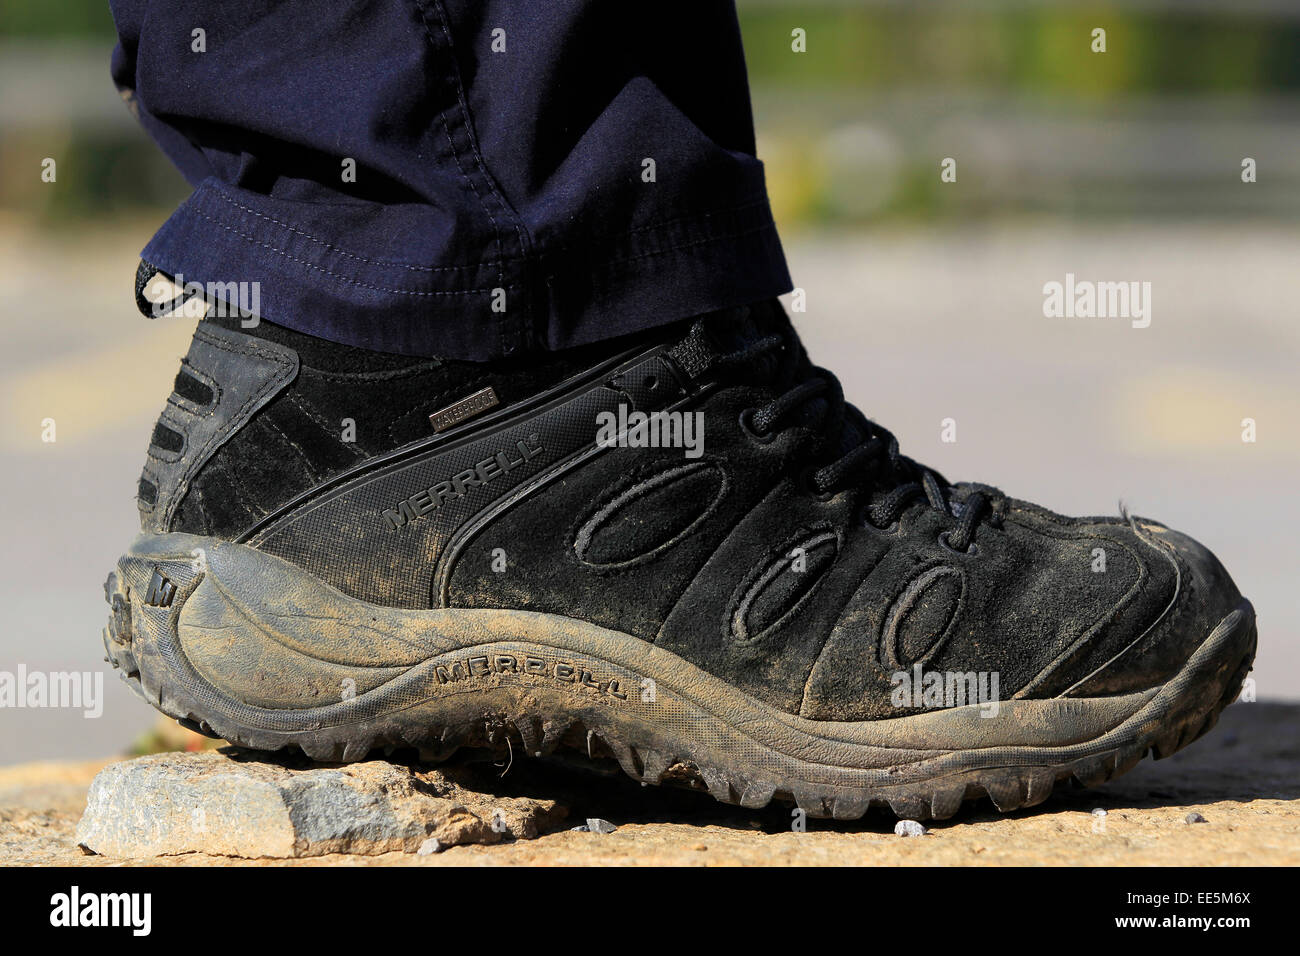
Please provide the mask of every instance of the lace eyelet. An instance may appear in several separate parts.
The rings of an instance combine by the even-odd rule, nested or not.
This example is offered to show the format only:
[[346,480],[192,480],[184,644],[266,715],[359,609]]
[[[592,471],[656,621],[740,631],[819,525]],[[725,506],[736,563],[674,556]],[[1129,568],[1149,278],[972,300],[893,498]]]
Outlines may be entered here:
[[963,556],[971,556],[978,553],[978,547],[974,542],[970,542],[966,550],[959,550],[952,546],[949,540],[949,531],[943,531],[938,536],[938,541],[941,546],[952,553]]
[[752,420],[758,409],[750,407],[745,409],[740,413],[738,421],[743,432],[752,440],[760,444],[769,444],[774,441],[776,437],[775,433],[765,433],[755,429]]

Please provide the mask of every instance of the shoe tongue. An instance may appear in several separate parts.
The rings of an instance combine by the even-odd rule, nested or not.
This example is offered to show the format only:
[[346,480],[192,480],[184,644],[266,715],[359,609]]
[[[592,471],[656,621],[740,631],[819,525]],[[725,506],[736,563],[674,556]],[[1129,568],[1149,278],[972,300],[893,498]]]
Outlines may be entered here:
[[788,317],[778,300],[775,299],[703,316],[697,322],[706,332],[710,343],[718,353],[725,354],[739,351],[758,341],[775,336],[785,339],[790,347],[802,347]]
[[[774,335],[782,336],[789,348],[802,350],[802,344],[788,316],[778,300],[772,300],[724,313],[713,313],[696,321],[707,330],[710,343],[721,353],[742,349],[753,342]],[[850,416],[846,419],[834,445],[825,450],[827,454],[837,457],[869,439],[869,434],[861,431]],[[825,399],[815,398],[802,405],[790,424],[818,429],[828,408]],[[771,363],[774,372],[778,357],[770,353],[757,361]],[[756,377],[763,377],[770,369],[755,367],[752,371]],[[805,359],[804,374],[808,373],[813,365]]]
[[[774,335],[779,336],[786,342],[786,348],[798,350],[802,355],[799,370],[783,388],[794,387],[811,376],[813,367],[788,316],[777,299],[758,304],[709,314],[694,320],[688,334],[672,353],[691,375],[700,374],[717,357],[744,350],[746,346]],[[826,435],[825,416],[829,408],[826,399],[818,397],[804,402],[785,424],[821,432],[828,442],[817,456],[829,460],[840,457],[871,438],[873,431],[869,421],[863,426],[855,413],[847,413],[837,436]],[[774,349],[761,354],[747,370],[758,381],[777,371],[780,360]]]
[[[779,302],[774,299],[765,302],[707,313],[690,322],[688,331],[669,352],[689,376],[695,377],[714,367],[718,360],[744,351],[748,346],[777,334],[797,348],[798,340]],[[771,364],[774,371],[777,363],[776,356],[770,353],[755,359],[756,363]],[[756,364],[747,370],[758,378],[768,370]]]

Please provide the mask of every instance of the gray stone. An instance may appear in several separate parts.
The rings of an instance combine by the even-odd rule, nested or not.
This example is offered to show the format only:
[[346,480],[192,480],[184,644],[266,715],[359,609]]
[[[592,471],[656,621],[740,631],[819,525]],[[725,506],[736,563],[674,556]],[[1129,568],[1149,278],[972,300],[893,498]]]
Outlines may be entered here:
[[1201,814],[1198,812],[1190,812],[1185,817],[1185,823],[1189,824],[1208,823],[1207,819]]
[[306,857],[337,853],[370,855],[396,851],[413,853],[435,841],[440,848],[472,843],[491,844],[509,838],[530,839],[560,820],[566,812],[553,801],[498,797],[469,790],[442,773],[377,760],[340,766],[298,767],[278,761],[214,752],[158,754],[111,764],[94,777],[77,831],[77,843],[95,853],[115,857],[136,858],[192,852],[250,858]]
[[920,822],[913,820],[899,820],[896,824],[894,831],[896,835],[906,837],[913,837],[926,835],[928,831]]
[[600,818],[588,818],[586,824],[586,830],[593,833],[606,834],[616,832],[617,826],[608,821]]

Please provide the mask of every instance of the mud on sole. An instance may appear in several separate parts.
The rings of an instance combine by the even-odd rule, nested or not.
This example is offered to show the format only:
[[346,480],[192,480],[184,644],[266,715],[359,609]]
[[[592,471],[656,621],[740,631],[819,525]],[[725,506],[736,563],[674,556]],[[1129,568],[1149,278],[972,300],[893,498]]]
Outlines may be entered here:
[[884,720],[853,722],[812,721],[771,708],[660,647],[586,622],[535,612],[482,609],[407,610],[380,607],[348,597],[288,562],[245,546],[186,534],[140,535],[104,585],[111,615],[103,637],[109,660],[142,699],[194,729],[255,750],[299,749],[315,761],[345,762],[363,759],[374,750],[416,749],[424,759],[443,760],[462,747],[501,746],[535,756],[575,747],[593,757],[614,757],[629,776],[646,784],[683,783],[704,788],[722,802],[758,809],[774,799],[791,800],[812,816],[854,820],[876,805],[909,819],[946,818],[966,800],[987,796],[1002,812],[1040,803],[1066,778],[1091,787],[1128,770],[1149,753],[1165,758],[1207,732],[1237,694],[1253,660],[1256,640],[1253,608],[1246,600],[1211,631],[1177,676],[1161,687],[1114,697],[1002,701],[996,718],[985,717],[979,704]]

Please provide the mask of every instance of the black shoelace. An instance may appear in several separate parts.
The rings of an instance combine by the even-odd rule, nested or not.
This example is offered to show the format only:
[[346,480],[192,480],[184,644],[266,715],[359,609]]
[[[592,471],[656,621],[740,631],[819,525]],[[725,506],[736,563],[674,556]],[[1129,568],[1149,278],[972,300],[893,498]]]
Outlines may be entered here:
[[975,489],[959,502],[952,500],[952,487],[936,473],[900,453],[896,437],[845,400],[841,384],[832,372],[811,364],[793,336],[774,334],[752,340],[735,350],[717,356],[709,364],[712,370],[759,375],[780,394],[769,402],[746,413],[741,423],[760,440],[771,440],[780,430],[801,425],[817,440],[810,452],[813,463],[801,475],[811,493],[826,497],[859,484],[867,489],[867,520],[878,529],[892,528],[909,505],[923,497],[935,509],[958,520],[955,528],[942,534],[941,541],[956,552],[970,551],[978,524],[985,518],[994,526],[1000,525],[1002,497],[991,490]]

